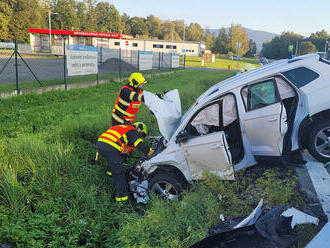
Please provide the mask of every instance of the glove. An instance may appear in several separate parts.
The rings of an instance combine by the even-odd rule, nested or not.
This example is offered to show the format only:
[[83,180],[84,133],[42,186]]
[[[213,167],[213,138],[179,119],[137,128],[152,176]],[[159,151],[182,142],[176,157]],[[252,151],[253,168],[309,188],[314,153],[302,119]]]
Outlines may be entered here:
[[151,155],[155,152],[154,151],[151,147],[150,150],[148,154],[147,155],[148,157],[153,156]]

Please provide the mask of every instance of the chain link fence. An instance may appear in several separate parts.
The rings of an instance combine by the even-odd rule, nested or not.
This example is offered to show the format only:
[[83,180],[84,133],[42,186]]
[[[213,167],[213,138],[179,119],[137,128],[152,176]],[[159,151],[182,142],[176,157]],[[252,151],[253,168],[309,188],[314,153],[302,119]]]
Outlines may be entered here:
[[77,74],[68,72],[68,65],[72,56],[68,55],[70,48],[64,41],[62,46],[52,46],[52,54],[46,53],[32,53],[29,45],[15,42],[0,42],[0,92],[16,90],[16,94],[19,94],[21,90],[26,89],[42,87],[46,87],[52,85],[58,85],[63,88],[67,89],[69,84],[74,84],[93,83],[97,84],[112,80],[116,80],[121,81],[128,77],[131,73],[139,71],[147,77],[163,72],[177,70],[181,70],[185,68],[185,58],[181,57],[177,54],[124,49],[94,48],[97,59],[97,69],[93,72],[87,72],[83,71]]

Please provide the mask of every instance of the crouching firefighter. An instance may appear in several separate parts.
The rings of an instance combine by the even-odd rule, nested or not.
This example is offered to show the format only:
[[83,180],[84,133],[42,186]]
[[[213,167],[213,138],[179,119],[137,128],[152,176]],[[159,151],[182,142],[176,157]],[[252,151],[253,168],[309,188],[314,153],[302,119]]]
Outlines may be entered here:
[[138,113],[141,103],[144,101],[142,88],[147,82],[141,73],[132,73],[129,79],[129,83],[121,88],[114,107],[112,111],[112,126],[130,123],[133,123],[135,119],[135,115]]
[[145,124],[141,122],[137,122],[132,125],[118,125],[111,127],[99,137],[96,146],[98,152],[104,156],[107,161],[107,174],[112,176],[114,182],[115,190],[115,201],[119,202],[128,200],[128,186],[126,180],[125,174],[125,170],[122,164],[124,155],[129,155],[131,151],[136,148],[147,156],[151,156],[154,152],[154,150],[146,145],[142,138],[145,138],[147,134],[147,128]]

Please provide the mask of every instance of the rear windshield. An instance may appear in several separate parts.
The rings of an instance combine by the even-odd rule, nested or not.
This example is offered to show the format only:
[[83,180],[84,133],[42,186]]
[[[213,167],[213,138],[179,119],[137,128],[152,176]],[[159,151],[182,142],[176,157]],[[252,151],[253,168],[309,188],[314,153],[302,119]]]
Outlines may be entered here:
[[319,74],[307,68],[303,67],[299,67],[285,72],[283,73],[286,78],[288,79],[299,88],[309,83],[319,77]]

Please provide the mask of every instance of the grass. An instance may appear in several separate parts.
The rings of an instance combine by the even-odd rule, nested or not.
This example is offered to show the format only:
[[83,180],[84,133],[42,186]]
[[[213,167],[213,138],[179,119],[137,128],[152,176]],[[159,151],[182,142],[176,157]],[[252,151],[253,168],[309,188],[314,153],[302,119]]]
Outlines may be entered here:
[[201,62],[202,58],[200,57],[193,57],[187,56],[186,59],[186,66],[189,67],[200,67],[209,68],[222,69],[226,70],[228,69],[228,65],[230,65],[231,70],[239,70],[246,64],[251,64],[256,67],[260,66],[260,65],[256,59],[252,58],[243,58],[243,60],[238,61],[232,60],[228,58],[215,58],[215,62],[213,63],[204,63],[204,66],[201,66]]
[[[131,206],[117,207],[112,199],[113,189],[111,180],[105,174],[105,160],[95,163],[95,140],[110,124],[110,113],[122,83],[113,82],[95,87],[65,91],[48,92],[41,95],[29,94],[0,100],[0,242],[19,247],[171,247],[178,248],[190,246],[204,237],[208,228],[219,221],[219,215],[222,214],[228,219],[235,216],[245,216],[254,208],[261,197],[265,200],[266,208],[289,203],[300,209],[303,203],[296,189],[297,180],[292,168],[254,167],[237,173],[235,182],[220,181],[208,174],[207,180],[194,184],[190,192],[185,192],[182,201],[170,203],[153,197],[146,207],[135,207],[147,211],[143,217],[139,216]],[[215,83],[235,74],[231,72],[221,71],[201,71],[187,70],[173,74],[151,77],[144,89],[156,93],[175,88],[180,92],[183,112],[187,109],[203,91]],[[156,120],[143,104],[137,119],[146,123],[152,135],[159,135]]]

